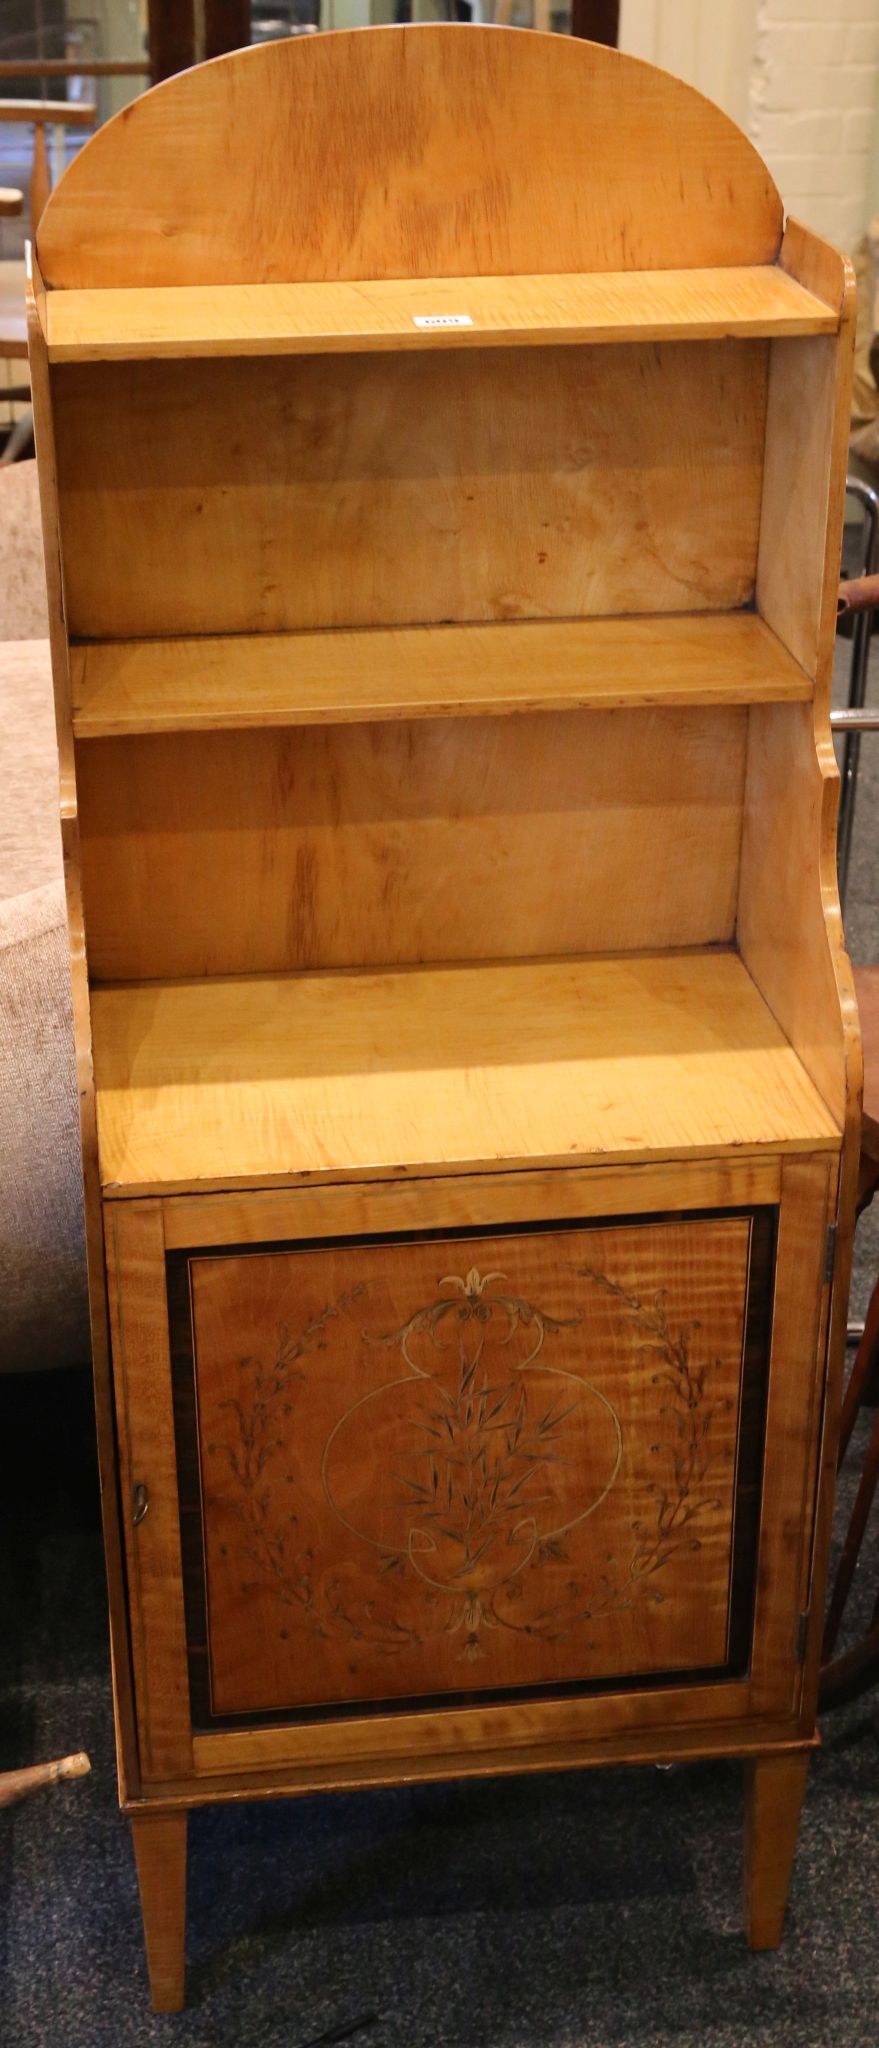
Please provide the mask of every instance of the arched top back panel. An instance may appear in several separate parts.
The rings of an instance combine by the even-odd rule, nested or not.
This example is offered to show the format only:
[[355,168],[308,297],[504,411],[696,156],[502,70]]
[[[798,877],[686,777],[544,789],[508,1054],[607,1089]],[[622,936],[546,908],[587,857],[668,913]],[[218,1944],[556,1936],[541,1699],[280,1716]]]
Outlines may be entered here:
[[783,222],[780,197],[754,147],[725,115],[693,89],[652,66],[590,43],[520,30],[462,25],[420,25],[348,31],[270,43],[201,65],[151,90],[99,131],[63,177],[40,222],[36,248],[46,284],[67,288],[684,268],[771,262],[780,246]]

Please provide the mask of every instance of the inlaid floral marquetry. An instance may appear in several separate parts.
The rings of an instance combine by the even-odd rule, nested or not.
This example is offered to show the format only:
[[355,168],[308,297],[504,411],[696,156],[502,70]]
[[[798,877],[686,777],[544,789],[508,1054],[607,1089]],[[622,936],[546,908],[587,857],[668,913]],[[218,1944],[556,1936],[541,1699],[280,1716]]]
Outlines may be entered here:
[[591,1681],[627,1674],[722,1667],[728,1658],[736,1467],[751,1221],[738,1217],[193,1259],[191,1275],[211,1706],[215,1715]]

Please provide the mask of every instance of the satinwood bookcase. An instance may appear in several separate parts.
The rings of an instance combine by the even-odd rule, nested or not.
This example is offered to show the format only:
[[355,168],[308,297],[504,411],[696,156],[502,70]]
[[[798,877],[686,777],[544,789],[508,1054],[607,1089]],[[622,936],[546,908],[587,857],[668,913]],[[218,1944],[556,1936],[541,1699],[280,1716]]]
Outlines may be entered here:
[[700,95],[655,69],[583,42],[493,28],[418,26],[326,35],[249,50],[169,80],[100,131],[66,174],[39,224],[32,269],[31,346],[57,695],[122,1802],[133,1828],[155,2005],[182,2004],[187,1813],[195,1803],[505,1771],[736,1755],[746,1764],[747,1930],[756,1948],[778,1943],[811,1745],[852,1204],[860,1050],[834,880],[835,773],[827,717],[845,457],[854,297],[845,261],[792,221],[748,140]]

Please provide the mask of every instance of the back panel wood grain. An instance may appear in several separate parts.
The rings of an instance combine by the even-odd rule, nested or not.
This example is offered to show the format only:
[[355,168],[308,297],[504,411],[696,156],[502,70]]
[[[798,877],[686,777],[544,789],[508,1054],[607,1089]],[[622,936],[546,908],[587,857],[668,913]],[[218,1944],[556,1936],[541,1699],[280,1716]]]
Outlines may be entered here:
[[766,342],[715,342],[414,355],[120,363],[58,369],[55,384],[59,495],[68,626],[73,635],[117,637],[734,608],[751,600],[756,574],[766,393]]
[[[535,35],[467,23],[391,27],[271,43],[174,78],[101,129],[52,197],[38,228],[39,261],[51,286],[150,285],[655,268],[771,262],[778,250],[783,220],[781,199],[754,147],[727,116],[678,78],[591,43]],[[228,137],[240,138],[231,163]]]
[[79,742],[77,760],[87,938],[91,971],[98,979],[132,979],[583,952],[726,941],[734,927],[748,712],[729,709],[565,713],[486,719],[125,738]]

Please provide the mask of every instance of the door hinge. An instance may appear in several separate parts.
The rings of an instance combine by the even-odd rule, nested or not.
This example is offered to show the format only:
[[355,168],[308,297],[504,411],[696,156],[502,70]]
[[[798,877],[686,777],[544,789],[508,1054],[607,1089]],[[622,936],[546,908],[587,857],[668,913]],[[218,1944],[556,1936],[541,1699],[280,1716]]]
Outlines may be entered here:
[[800,1613],[797,1626],[796,1647],[796,1659],[798,1663],[802,1663],[805,1657],[811,1608],[809,1607]]
[[824,1284],[830,1284],[833,1279],[835,1264],[837,1241],[837,1224],[834,1220],[827,1228],[825,1247],[824,1272],[823,1276]]

